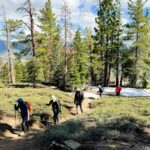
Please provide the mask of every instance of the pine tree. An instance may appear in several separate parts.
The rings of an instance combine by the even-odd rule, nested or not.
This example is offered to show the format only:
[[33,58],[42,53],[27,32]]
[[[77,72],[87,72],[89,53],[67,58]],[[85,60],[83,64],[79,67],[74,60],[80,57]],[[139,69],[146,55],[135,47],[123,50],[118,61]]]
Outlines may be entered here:
[[[98,67],[100,64],[101,68],[100,67],[95,70],[96,69],[92,68],[91,72],[93,77],[94,83],[96,84],[98,82],[102,84],[104,85],[102,86],[108,86],[111,74],[111,71],[114,66],[114,58],[116,54],[117,50],[121,47],[117,44],[116,46],[116,44],[120,35],[119,25],[120,21],[119,15],[120,11],[117,4],[119,2],[116,0],[115,1],[109,0],[103,0],[99,1],[99,8],[98,15],[96,19],[97,26],[95,29],[95,33],[96,33],[93,37],[95,42],[94,45],[95,45],[94,48],[91,62],[93,62],[93,66],[94,67],[95,63]],[[118,66],[118,63],[115,65]],[[99,76],[97,75],[98,73],[99,75]],[[118,25],[117,23],[118,21]],[[95,60],[96,58],[96,62]]]
[[43,9],[40,11],[41,15],[39,16],[40,26],[39,26],[42,31],[39,36],[41,40],[41,44],[38,49],[39,52],[40,50],[43,54],[44,52],[43,59],[44,64],[45,81],[50,83],[51,82],[53,81],[54,76],[55,68],[58,64],[58,60],[56,58],[59,54],[60,44],[59,31],[57,27],[56,21],[56,17],[55,17],[53,12],[52,11],[51,4],[51,0],[48,0],[45,5]]
[[112,43],[113,47],[112,48],[112,54],[114,54],[112,60],[113,68],[115,69],[116,81],[116,86],[120,85],[119,84],[119,77],[121,80],[121,76],[119,76],[121,73],[121,59],[123,44],[122,32],[123,30],[122,31],[121,20],[121,5],[119,0],[116,0],[116,2],[114,6],[115,10],[112,14],[113,22],[113,29],[112,33],[113,31]]
[[15,74],[16,82],[21,82],[25,80],[25,77],[24,79],[25,75],[24,77],[25,67],[23,63],[22,63],[21,59],[17,59],[15,63]]
[[26,72],[27,76],[26,77],[28,82],[32,82],[32,83],[37,81],[37,78],[39,74],[39,67],[40,69],[39,65],[39,61],[38,63],[37,59],[28,59],[26,63]]
[[128,12],[130,19],[129,25],[128,23],[127,26],[128,32],[127,37],[128,41],[132,42],[131,46],[130,47],[130,51],[134,54],[132,55],[133,61],[133,65],[132,72],[133,72],[130,76],[131,86],[135,87],[138,86],[138,81],[142,80],[145,74],[148,72],[149,68],[149,64],[150,60],[149,56],[150,38],[149,31],[150,33],[150,25],[149,14],[148,9],[144,15],[144,5],[145,5],[147,1],[137,0],[135,2],[131,1],[129,1],[128,6],[129,12]]
[[9,82],[8,79],[9,74],[8,65],[7,63],[4,63],[2,67],[1,78],[3,82],[4,83],[8,83]]
[[85,42],[84,44],[82,37],[81,39],[81,34],[79,28],[76,32],[73,44],[73,49],[75,53],[76,57],[75,55],[77,61],[78,71],[80,76],[81,84],[84,84],[86,82],[87,70],[87,66],[86,66],[88,58],[87,56],[86,47]]
[[[94,66],[93,64],[92,66],[92,52],[94,48],[94,41],[92,37],[92,33],[90,29],[89,28],[85,28],[84,35],[83,44],[84,42],[86,54],[87,56],[87,60],[86,64],[88,69],[86,70],[88,70],[87,75],[87,79],[88,83],[92,83],[93,79],[92,81],[92,70]],[[100,66],[99,64],[98,66]],[[95,60],[96,62],[96,59]]]
[[68,67],[68,78],[66,86],[67,87],[71,90],[76,90],[74,89],[81,86],[81,82],[80,75],[78,71],[77,60],[76,60],[74,55],[71,55],[68,60],[69,60]]

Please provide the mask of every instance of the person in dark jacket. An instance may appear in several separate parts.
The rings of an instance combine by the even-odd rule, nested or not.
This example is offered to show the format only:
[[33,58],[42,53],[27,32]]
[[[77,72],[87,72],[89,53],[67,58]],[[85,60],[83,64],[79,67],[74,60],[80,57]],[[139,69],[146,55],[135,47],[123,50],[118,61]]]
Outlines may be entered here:
[[52,105],[52,108],[54,116],[53,117],[54,123],[56,126],[59,122],[59,114],[61,111],[61,107],[60,103],[54,95],[53,96],[52,94],[51,99],[49,103],[50,104],[45,104],[48,106]]
[[75,93],[74,99],[74,103],[76,106],[76,112],[78,115],[78,106],[79,106],[82,113],[83,113],[82,104],[84,98],[84,94],[83,91],[78,88]]
[[101,97],[104,90],[102,87],[102,86],[99,85],[98,87],[99,89],[99,93],[100,97]]
[[29,109],[25,102],[22,98],[18,98],[17,102],[18,104],[17,106],[15,103],[14,108],[16,112],[18,110],[19,108],[21,112],[22,124],[22,131],[29,130]]

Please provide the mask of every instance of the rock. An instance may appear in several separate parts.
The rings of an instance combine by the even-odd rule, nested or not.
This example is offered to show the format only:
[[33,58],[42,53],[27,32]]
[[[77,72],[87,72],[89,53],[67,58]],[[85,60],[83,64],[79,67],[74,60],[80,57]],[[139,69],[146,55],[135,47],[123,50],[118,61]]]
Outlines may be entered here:
[[16,134],[19,136],[24,136],[26,134],[22,131],[15,131],[15,135]]
[[0,136],[0,140],[4,140],[4,137]]
[[48,148],[48,149],[61,150],[69,150],[68,147],[63,144],[58,143],[55,141],[53,141],[49,147]]
[[81,144],[73,140],[68,140],[63,142],[65,143],[65,144],[72,149],[75,150],[79,147],[81,146]]
[[63,104],[66,108],[70,109],[74,107],[74,105],[69,103],[65,103]]

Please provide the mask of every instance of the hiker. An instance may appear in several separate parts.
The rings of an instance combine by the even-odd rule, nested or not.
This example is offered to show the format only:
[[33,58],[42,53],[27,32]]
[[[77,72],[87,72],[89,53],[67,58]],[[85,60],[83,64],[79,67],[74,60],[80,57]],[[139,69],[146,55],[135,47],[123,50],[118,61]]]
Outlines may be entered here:
[[115,89],[116,96],[120,96],[120,91],[121,93],[122,87],[121,86],[117,86]]
[[82,104],[84,98],[84,94],[83,91],[78,88],[75,93],[74,99],[74,103],[76,106],[76,112],[78,115],[78,106],[79,106],[82,113],[83,113]]
[[102,86],[99,85],[98,87],[99,89],[99,93],[100,97],[101,97],[104,90]]
[[18,104],[17,106],[15,103],[14,108],[16,112],[19,108],[21,112],[22,123],[21,126],[22,124],[22,131],[29,130],[29,109],[25,102],[22,98],[18,98],[18,100],[16,101]]
[[54,95],[52,95],[51,98],[50,102],[48,102],[50,103],[45,105],[48,106],[52,105],[52,108],[54,116],[53,117],[54,123],[56,126],[59,122],[59,114],[61,111],[61,104],[60,103]]

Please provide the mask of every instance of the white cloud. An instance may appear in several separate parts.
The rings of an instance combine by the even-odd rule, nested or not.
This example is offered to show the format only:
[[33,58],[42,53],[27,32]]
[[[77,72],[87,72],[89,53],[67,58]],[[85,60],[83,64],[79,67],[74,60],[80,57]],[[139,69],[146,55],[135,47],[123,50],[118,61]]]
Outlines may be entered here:
[[127,4],[129,0],[121,0],[121,7],[123,8],[127,8]]
[[148,0],[149,1],[145,4],[145,8],[146,6],[147,8],[150,7],[150,0]]
[[[122,8],[127,8],[129,0],[121,0],[121,4]],[[145,5],[146,8],[150,7],[150,0],[148,0],[146,4]],[[132,0],[134,2],[137,0]],[[143,1],[144,3],[144,0]]]
[[[90,11],[92,6],[96,4],[98,0],[68,0],[69,7],[71,10],[71,20],[73,24],[79,24],[81,27],[86,28],[84,27],[91,25],[89,26],[93,27],[95,23],[95,15]],[[23,4],[25,0],[19,0],[19,3],[18,0],[1,0],[1,6],[4,6],[6,10],[7,18],[10,19],[8,18],[14,19],[18,19],[23,18],[23,15],[18,13],[16,10]],[[52,0],[52,6],[55,13],[58,18],[62,12],[60,10],[63,4],[63,0]],[[44,5],[47,0],[31,0],[33,7],[37,10],[42,9]],[[81,9],[79,8],[80,4],[84,4],[84,7]]]
[[[92,6],[93,6],[98,4],[98,0],[68,0],[69,7],[71,11],[71,20],[72,24],[77,24],[82,28],[88,27],[92,29],[92,31],[95,25],[95,19],[96,15],[93,13],[91,11]],[[18,8],[26,1],[24,0],[1,0],[1,4],[0,6],[5,6],[7,15],[7,18],[15,19],[19,19],[23,18],[23,15],[18,13],[16,10]],[[63,0],[52,0],[52,8],[57,18],[59,18],[61,14],[61,8],[63,4]],[[39,13],[39,10],[43,8],[45,3],[48,0],[31,0],[33,6]],[[121,5],[124,11],[125,12],[127,7],[127,4],[128,0],[121,0]],[[123,24],[127,22],[127,20],[123,15],[122,22]],[[147,6],[149,6],[150,4],[150,0],[149,0]],[[82,4],[83,4],[83,6],[82,8],[78,7]],[[2,16],[0,19],[1,20],[2,20]],[[124,12],[124,16],[125,14]]]
[[122,17],[121,20],[122,25],[124,25],[128,23],[128,20],[127,19]]

